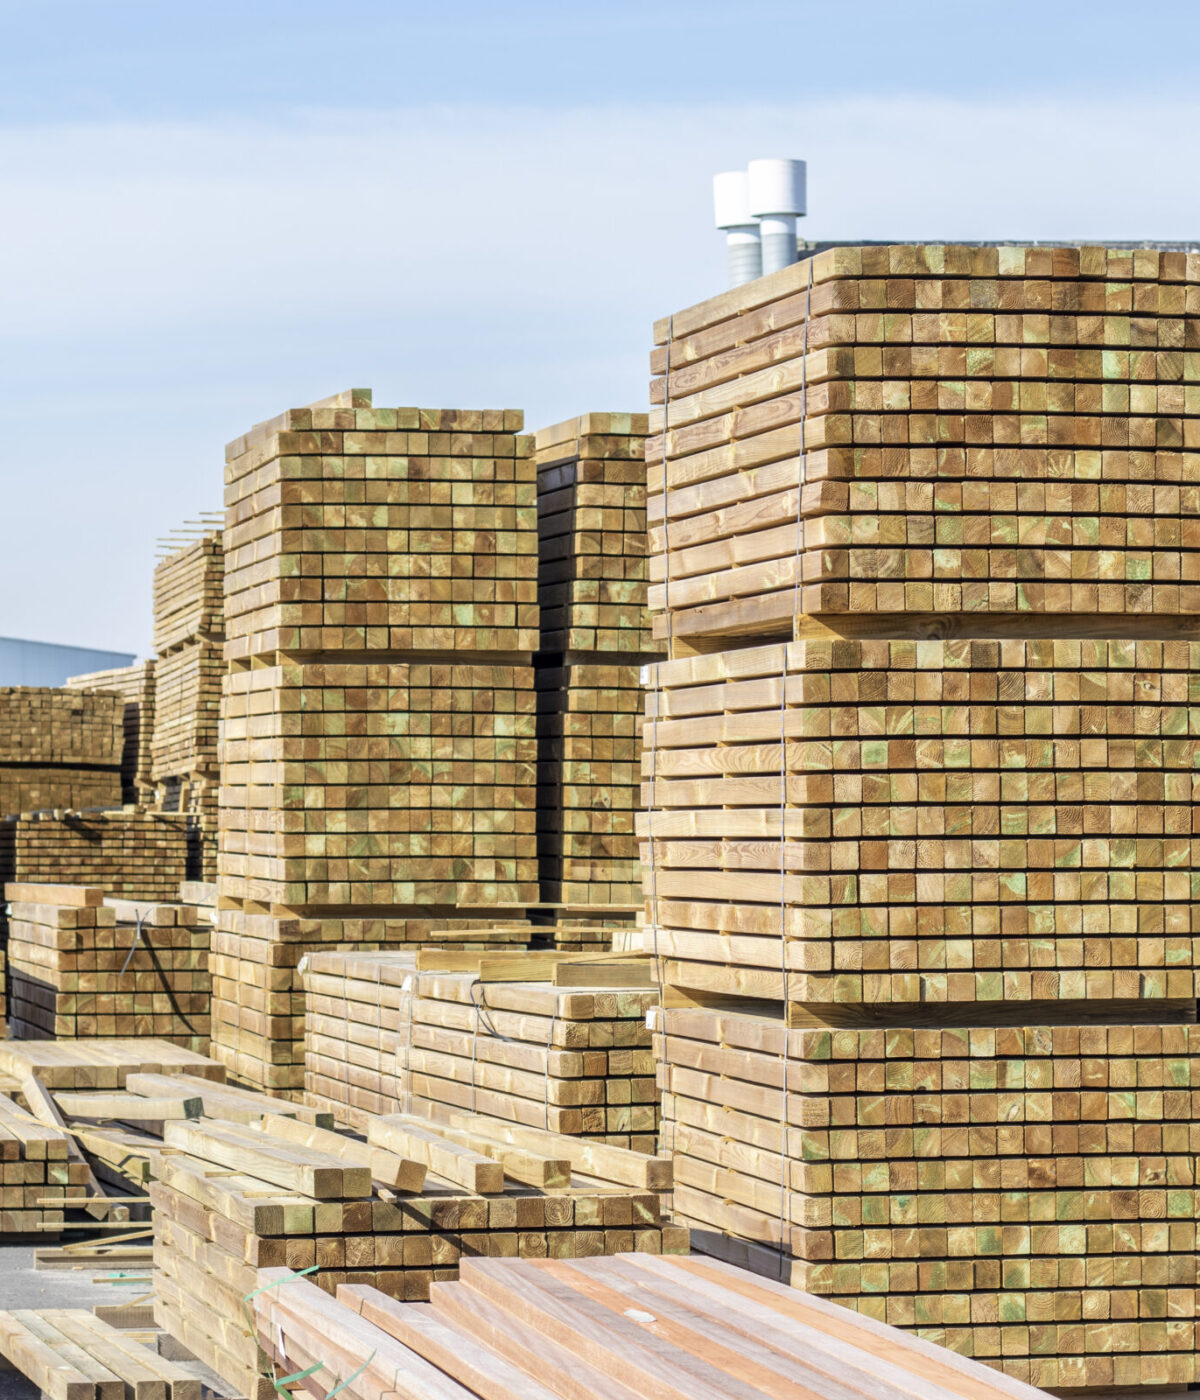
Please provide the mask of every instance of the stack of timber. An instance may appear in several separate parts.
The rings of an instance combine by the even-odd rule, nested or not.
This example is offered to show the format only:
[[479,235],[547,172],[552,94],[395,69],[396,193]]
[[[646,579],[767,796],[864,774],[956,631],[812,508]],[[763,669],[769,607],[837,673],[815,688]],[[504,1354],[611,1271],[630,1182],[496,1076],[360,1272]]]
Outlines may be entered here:
[[163,1358],[155,1348],[100,1319],[94,1312],[81,1309],[16,1310],[0,1313],[0,1355],[52,1400],[120,1400],[127,1395],[143,1400],[201,1400],[205,1387],[202,1379],[184,1366]]
[[468,906],[523,909],[537,900],[535,808],[536,744],[532,658],[538,642],[536,469],[520,412],[373,408],[369,390],[353,390],[261,425],[227,448],[225,616],[227,634],[218,869],[214,1045],[233,1073],[253,1085],[300,1091],[303,1086],[303,1003],[293,974],[306,949],[418,942],[428,930],[463,917]]
[[111,693],[81,694],[73,691],[43,687],[1,687],[0,692],[0,815],[13,815],[46,809],[80,809],[119,806],[122,800],[121,773],[123,742],[123,718],[121,697]]
[[119,694],[124,702],[124,737],[121,762],[122,803],[150,805],[154,795],[151,754],[151,745],[154,729],[155,661],[148,660],[129,666],[67,678],[66,688],[75,691],[101,691]]
[[1195,742],[1189,718],[1200,652],[1194,543],[1200,474],[1189,414],[1200,258],[1150,250],[884,247],[833,250],[659,323],[650,442],[651,604],[671,658],[651,666],[643,747],[646,933],[665,985],[658,1047],[665,1141],[678,1163],[676,1209],[703,1247],[802,1285],[1055,1390],[1197,1382],[1193,1149],[1200,1123],[1190,1096],[1200,955],[1192,911]]
[[542,902],[555,905],[614,906],[637,904],[641,888],[635,830],[642,701],[640,666],[646,657],[659,654],[647,609],[645,414],[593,413],[542,430],[535,435],[538,489],[540,644],[536,674],[538,698],[538,855]]
[[155,717],[152,748],[152,775],[162,809],[189,813],[193,836],[190,872],[197,879],[213,880],[216,867],[218,789],[219,785],[218,734],[222,695],[224,626],[223,601],[224,559],[221,534],[213,532],[167,556],[156,566],[154,582],[154,641],[157,653]]
[[81,1090],[124,1089],[130,1074],[186,1075],[222,1083],[224,1079],[223,1067],[207,1057],[162,1040],[150,1038],[116,1039],[84,1041],[0,1041],[0,1073],[19,1083],[32,1078],[50,1090]]
[[100,888],[110,897],[168,904],[178,898],[179,887],[186,874],[188,837],[186,817],[131,808],[87,814],[37,814],[0,820],[0,880],[6,883],[77,885]]
[[327,1297],[341,1284],[361,1282],[395,1299],[427,1300],[434,1282],[456,1277],[460,1259],[471,1257],[569,1259],[642,1251],[657,1254],[687,1252],[687,1232],[663,1220],[663,1194],[671,1189],[669,1161],[463,1116],[457,1127],[402,1115],[373,1118],[365,1125],[365,1142],[292,1117],[266,1115],[257,1126],[211,1118],[166,1120],[161,1151],[150,1153],[154,1215],[155,1317],[159,1324],[244,1394],[254,1395],[255,1345],[245,1331],[241,1300],[255,1292],[258,1267],[318,1268],[314,1278]]
[[680,1400],[803,1396],[808,1400],[870,1400],[906,1396],[934,1400],[1045,1400],[1046,1392],[1010,1380],[887,1326],[710,1260],[634,1254],[608,1260],[464,1260],[459,1280],[432,1286],[430,1305],[398,1303],[359,1283],[341,1285],[334,1303],[311,1282],[281,1269],[261,1270],[252,1306],[258,1343],[269,1371],[247,1395],[268,1400],[276,1378],[317,1367],[321,1385],[341,1384],[348,1400],[382,1400],[391,1394],[457,1400],[637,1400],[650,1395]]
[[176,904],[136,904],[119,900],[105,905],[102,890],[83,887],[9,884],[4,893],[10,904],[8,955],[9,1028],[13,1037],[65,1039],[144,1036],[160,1037],[200,1053],[208,1051],[211,981],[207,969],[209,926],[200,924],[196,909]]
[[1151,249],[910,247],[836,248],[657,323],[651,436],[647,443],[652,588],[656,635],[710,649],[715,639],[790,634],[796,619],[886,617],[961,626],[965,614],[1002,636],[1006,624],[1054,636],[1059,614],[1084,615],[1113,637],[1133,618],[1195,616],[1200,605],[1191,559],[1192,370],[1188,359],[1200,256]]
[[86,1165],[72,1151],[71,1139],[57,1127],[41,1122],[6,1094],[0,1096],[0,1237],[18,1235],[46,1235],[68,1227],[64,1212],[87,1193],[90,1174]]
[[530,953],[453,954],[426,950],[414,954],[328,953],[311,956],[304,973],[306,1100],[357,1126],[371,1113],[407,1110],[437,1114],[465,1111],[644,1152],[655,1151],[658,1126],[658,1097],[647,1012],[660,1001],[646,962],[603,962]]

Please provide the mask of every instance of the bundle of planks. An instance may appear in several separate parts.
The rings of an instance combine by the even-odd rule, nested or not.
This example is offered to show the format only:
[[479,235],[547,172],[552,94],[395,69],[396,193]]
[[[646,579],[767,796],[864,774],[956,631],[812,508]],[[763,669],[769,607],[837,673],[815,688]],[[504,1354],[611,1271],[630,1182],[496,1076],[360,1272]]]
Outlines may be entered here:
[[205,1056],[163,1040],[145,1037],[66,1041],[0,1041],[0,1072],[19,1082],[32,1078],[51,1090],[81,1090],[124,1089],[130,1074],[186,1075],[222,1083],[224,1079],[223,1067]]
[[1190,451],[1194,446],[1190,322],[1200,277],[1200,255],[1149,249],[883,246],[834,249],[661,321],[655,327],[652,434],[647,443],[652,588],[657,634],[679,640],[780,635],[801,618],[871,614],[909,618],[967,613],[1052,626],[1067,611],[1119,629],[1126,618],[1195,615],[1200,599],[1190,568]]
[[1198,748],[1187,719],[1197,690],[1200,642],[1060,640],[814,640],[678,659],[658,666],[645,752],[649,886],[656,909],[654,943],[672,985],[814,1005],[1051,1003],[1194,999],[1200,991],[1191,908],[1193,769]]
[[65,684],[67,690],[116,692],[124,702],[121,778],[122,803],[150,805],[154,795],[152,773],[151,746],[154,730],[155,662],[147,660],[126,667],[85,674],[68,678]]
[[415,663],[328,664],[279,660],[276,665],[231,673],[226,698],[222,780],[221,890],[224,895],[301,909],[312,907],[451,908],[464,904],[533,902],[533,781],[535,769],[534,699],[531,668],[506,664]]
[[0,1355],[52,1400],[120,1400],[128,1394],[139,1400],[201,1400],[205,1387],[199,1376],[178,1363],[163,1358],[157,1350],[101,1320],[91,1311],[80,1309],[16,1310],[0,1313]]
[[178,898],[179,887],[186,874],[188,833],[184,816],[131,809],[86,814],[39,814],[0,821],[0,881],[7,883],[81,885],[100,888],[110,897],[169,903]]
[[60,1129],[41,1123],[6,1095],[0,1095],[0,1236],[51,1233],[68,1227],[64,1214],[70,1203],[86,1195],[90,1174],[82,1160],[71,1160],[71,1141]]
[[111,693],[80,694],[73,691],[43,687],[0,687],[0,815],[13,815],[45,809],[80,809],[119,806],[122,800],[121,773],[123,738],[123,707],[119,696]]
[[[297,980],[297,968],[306,956],[323,948],[371,950],[432,941],[441,946],[475,947],[486,925],[469,917],[455,919],[370,917],[287,918],[226,908],[218,910],[209,963],[213,981],[213,1040],[231,1073],[241,1080],[275,1090],[303,1090],[304,1082],[305,1005],[303,987]],[[527,928],[513,938],[522,943],[528,936]]]
[[532,653],[537,647],[535,472],[521,412],[372,407],[371,390],[355,389],[258,425],[227,447],[225,619],[229,661],[278,652],[483,652]]
[[471,1257],[578,1258],[640,1250],[657,1254],[687,1251],[687,1232],[662,1220],[662,1193],[670,1188],[670,1165],[663,1160],[519,1129],[516,1142],[465,1116],[463,1127],[442,1126],[402,1115],[373,1118],[366,1124],[366,1142],[294,1118],[266,1115],[257,1127],[206,1118],[168,1120],[164,1126],[164,1151],[151,1152],[156,1320],[222,1377],[252,1396],[256,1368],[254,1340],[244,1334],[242,1300],[254,1294],[258,1267],[311,1268],[326,1298],[343,1282],[368,1283],[392,1298],[427,1299],[434,1281],[455,1278],[460,1260]]
[[339,1118],[358,1125],[371,1112],[460,1110],[645,1152],[656,1150],[658,1101],[647,1011],[659,1003],[658,991],[648,984],[650,965],[560,962],[554,972],[573,986],[531,979],[553,975],[535,954],[480,954],[472,971],[418,970],[418,963],[455,962],[454,956],[330,952],[309,957],[304,973],[306,1101],[332,1110]]
[[8,951],[9,1027],[13,1037],[67,1039],[145,1035],[159,1037],[203,1054],[208,1049],[211,982],[208,972],[209,926],[200,924],[196,909],[176,904],[104,903],[102,890],[83,887],[9,884],[4,893],[11,906]]
[[649,421],[641,414],[592,413],[535,433],[538,491],[540,643],[536,674],[538,698],[538,855],[542,902],[557,905],[626,905],[638,902],[640,881],[634,824],[642,700],[640,665],[646,656],[658,654],[647,611],[645,442]]
[[649,461],[654,624],[672,657],[651,667],[643,752],[647,932],[665,984],[658,1042],[664,1137],[680,1171],[674,1206],[699,1243],[1056,1389],[1192,1383],[1195,1361],[1193,1179],[1184,1159],[1200,1128],[1189,1094],[1200,948],[1193,935],[1193,698],[1195,458],[1189,417],[1191,304],[1200,294],[1200,258],[1148,250],[884,247],[834,250],[659,323]]
[[218,738],[224,664],[224,553],[220,532],[211,532],[167,556],[156,566],[154,580],[154,642],[157,652],[155,713],[152,746],[152,776],[160,808],[189,813],[193,849],[189,872],[197,879],[210,880],[215,877],[219,775]]
[[341,1285],[334,1303],[313,1284],[282,1269],[261,1270],[253,1303],[257,1340],[271,1373],[245,1392],[255,1400],[268,1400],[275,1376],[318,1368],[324,1384],[335,1379],[349,1400],[381,1400],[388,1394],[460,1400],[637,1400],[649,1394],[679,1400],[799,1396],[812,1400],[876,1400],[880,1397],[920,1396],[924,1400],[1044,1400],[1046,1393],[1004,1378],[893,1329],[710,1260],[632,1254],[611,1260],[464,1260],[458,1281],[433,1285],[430,1307],[399,1303],[360,1283]]
[[537,645],[536,470],[520,412],[373,408],[369,390],[353,390],[261,425],[227,448],[226,682],[218,869],[220,970],[214,962],[214,1044],[231,1069],[252,1084],[299,1090],[303,1084],[302,1003],[293,972],[306,947],[413,942],[466,907],[536,903],[534,651]]

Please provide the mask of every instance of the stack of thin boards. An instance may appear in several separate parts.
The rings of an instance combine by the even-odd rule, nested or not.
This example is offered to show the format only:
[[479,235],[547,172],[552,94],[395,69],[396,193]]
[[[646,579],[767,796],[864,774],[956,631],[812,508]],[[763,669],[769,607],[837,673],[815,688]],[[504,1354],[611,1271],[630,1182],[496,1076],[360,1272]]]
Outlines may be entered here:
[[320,1366],[321,1384],[340,1384],[348,1400],[382,1400],[390,1394],[459,1400],[633,1400],[652,1395],[677,1400],[785,1400],[877,1400],[905,1396],[933,1400],[1045,1400],[1046,1392],[1017,1383],[898,1331],[710,1260],[635,1254],[608,1260],[464,1260],[458,1281],[433,1285],[430,1306],[399,1303],[362,1284],[341,1285],[334,1303],[310,1281],[280,1269],[261,1270],[252,1308],[266,1372],[246,1394],[254,1400],[270,1400],[277,1380]]
[[186,874],[188,838],[185,816],[129,809],[86,814],[39,814],[0,821],[0,881],[33,884],[83,885],[102,889],[108,897],[172,903]]
[[369,390],[353,390],[260,425],[227,448],[225,617],[227,641],[218,873],[221,974],[215,989],[214,1044],[235,1073],[253,1084],[299,1090],[303,1083],[302,1011],[291,978],[303,946],[411,941],[470,906],[505,905],[520,911],[537,900],[535,809],[536,745],[532,657],[538,643],[536,469],[520,412],[373,408]]
[[32,1077],[51,1090],[86,1090],[125,1089],[129,1075],[143,1074],[188,1076],[222,1083],[225,1070],[212,1059],[165,1041],[146,1037],[66,1041],[0,1041],[0,1073],[18,1081]]
[[151,747],[154,731],[155,661],[148,660],[126,667],[85,674],[68,678],[65,684],[68,690],[114,692],[123,698],[124,706],[124,738],[121,763],[122,802],[126,804],[142,803],[149,805],[154,796],[152,770]]
[[51,809],[75,810],[119,806],[122,799],[121,772],[123,741],[123,706],[117,694],[79,694],[72,691],[41,687],[4,687],[0,689],[0,815],[13,815]]
[[196,879],[211,880],[215,877],[217,836],[218,734],[222,695],[224,626],[223,605],[224,558],[221,535],[214,531],[172,553],[156,566],[154,581],[154,642],[157,653],[155,714],[152,748],[152,776],[157,788],[159,805],[167,810],[188,812],[192,819],[194,849],[190,872]]
[[200,1400],[206,1388],[200,1377],[180,1364],[163,1358],[157,1350],[84,1309],[16,1310],[0,1312],[0,1355],[52,1400],[118,1400],[127,1394],[142,1400]]
[[142,1036],[160,1037],[202,1054],[208,1050],[211,983],[208,971],[209,924],[201,924],[195,908],[178,904],[105,903],[102,890],[83,887],[9,884],[4,893],[10,904],[8,955],[9,1026],[12,1037],[64,1039]]
[[1150,250],[886,247],[833,250],[659,323],[649,460],[652,605],[672,658],[651,667],[643,748],[646,942],[666,983],[659,1053],[665,1139],[680,1165],[676,1209],[701,1244],[1058,1390],[1195,1382],[1197,1270],[1192,1159],[1200,1122],[1191,1102],[1199,952],[1194,925],[1194,690],[1200,464],[1189,416],[1192,342],[1200,346],[1200,258]]
[[[241,1300],[254,1293],[256,1267],[316,1268],[315,1281],[330,1294],[342,1283],[367,1283],[393,1298],[428,1299],[433,1282],[455,1278],[460,1260],[467,1257],[578,1258],[631,1252],[678,1253],[687,1251],[687,1232],[664,1221],[664,1194],[670,1190],[669,1161],[461,1115],[459,1123],[441,1125],[405,1115],[372,1118],[365,1125],[366,1142],[291,1115],[246,1113],[239,1122],[220,1117],[219,1095],[205,1095],[204,1117],[165,1119],[161,1139],[144,1146],[154,1215],[155,1319],[221,1376],[240,1388],[251,1384],[255,1349],[244,1333]],[[133,1081],[158,1094],[170,1090],[169,1080]],[[134,1103],[115,1111],[140,1115]],[[114,1144],[133,1139],[118,1132]],[[149,1113],[159,1100],[147,1098]]]
[[[417,963],[453,962],[453,955],[334,952],[310,956],[303,977],[305,992],[306,1102],[329,1109],[344,1121],[357,1125],[366,1114],[401,1110],[477,1112],[503,1120],[650,1153],[657,1143],[658,1101],[647,1012],[660,1002],[656,987],[631,985],[637,976],[613,977],[612,965],[589,967],[585,959],[560,965],[572,986],[532,980],[538,955],[480,955],[472,972],[418,971]],[[624,972],[650,971],[645,967],[620,965]]]
[[540,644],[536,673],[538,700],[538,857],[542,903],[563,906],[628,906],[640,898],[640,874],[634,829],[642,701],[640,666],[645,657],[658,654],[646,606],[645,414],[592,413],[539,431],[535,436],[538,489]]

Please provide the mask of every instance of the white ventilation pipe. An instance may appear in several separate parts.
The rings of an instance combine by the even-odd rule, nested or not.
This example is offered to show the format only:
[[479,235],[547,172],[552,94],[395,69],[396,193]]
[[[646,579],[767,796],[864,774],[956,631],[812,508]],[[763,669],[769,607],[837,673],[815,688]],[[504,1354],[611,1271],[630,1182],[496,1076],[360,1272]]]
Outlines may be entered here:
[[714,175],[713,188],[716,227],[726,232],[729,285],[734,288],[762,276],[763,266],[759,224],[749,211],[748,175],[746,171],[731,171]]
[[756,159],[749,163],[747,174],[749,214],[759,220],[763,275],[798,262],[797,218],[806,214],[806,166],[804,160],[772,159]]

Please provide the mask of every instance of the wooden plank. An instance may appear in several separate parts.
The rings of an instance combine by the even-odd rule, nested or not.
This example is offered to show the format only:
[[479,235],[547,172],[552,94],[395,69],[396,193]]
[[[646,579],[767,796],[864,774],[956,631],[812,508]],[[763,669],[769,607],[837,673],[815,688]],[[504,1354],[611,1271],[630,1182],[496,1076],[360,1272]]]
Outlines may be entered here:
[[371,1119],[367,1126],[368,1141],[404,1157],[420,1162],[434,1174],[480,1195],[494,1194],[503,1190],[503,1169],[500,1163],[442,1136],[428,1122],[405,1115],[396,1114]]

